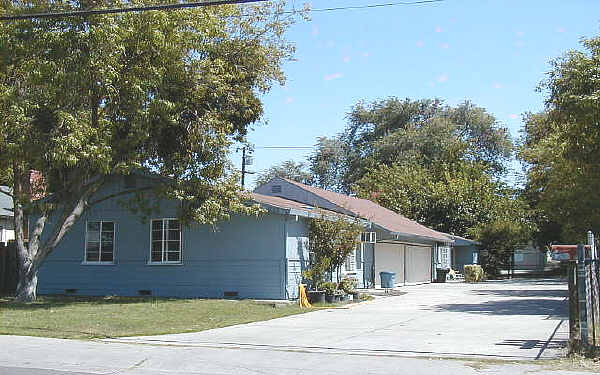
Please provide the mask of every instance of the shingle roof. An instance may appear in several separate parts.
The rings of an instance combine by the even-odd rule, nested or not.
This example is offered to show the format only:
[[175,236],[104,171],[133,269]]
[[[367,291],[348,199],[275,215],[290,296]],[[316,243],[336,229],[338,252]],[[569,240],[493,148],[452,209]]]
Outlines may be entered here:
[[284,209],[299,209],[303,210],[312,209],[315,208],[306,204],[283,198],[274,196],[269,196],[261,194],[255,193],[249,193],[250,196],[255,202],[264,204]]
[[429,228],[381,206],[369,200],[349,196],[307,185],[296,182],[285,178],[284,180],[312,193],[320,197],[365,219],[367,219],[393,233],[424,237],[446,242],[451,242],[452,238],[448,235]]
[[9,187],[5,186],[0,186],[0,216],[10,216],[10,217],[14,216],[13,209],[13,203],[12,198],[8,195],[1,192],[2,191],[10,192],[11,190]]

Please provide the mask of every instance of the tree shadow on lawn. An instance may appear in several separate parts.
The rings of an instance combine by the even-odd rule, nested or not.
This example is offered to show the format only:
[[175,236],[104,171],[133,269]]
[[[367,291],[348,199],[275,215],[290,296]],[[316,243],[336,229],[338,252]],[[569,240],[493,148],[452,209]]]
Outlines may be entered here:
[[531,299],[520,298],[518,299],[513,299],[497,301],[489,301],[473,304],[444,304],[433,306],[434,311],[442,312],[444,311],[469,313],[473,314],[494,315],[546,315],[551,319],[555,319],[559,320],[568,319],[568,303],[563,300],[535,298]]

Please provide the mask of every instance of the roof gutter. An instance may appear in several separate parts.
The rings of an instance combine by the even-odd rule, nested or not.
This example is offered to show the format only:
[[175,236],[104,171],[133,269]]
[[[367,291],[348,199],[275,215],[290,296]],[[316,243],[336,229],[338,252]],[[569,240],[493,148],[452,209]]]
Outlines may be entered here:
[[415,239],[422,239],[437,242],[450,243],[448,244],[454,243],[454,240],[450,238],[443,239],[427,236],[418,235],[414,234],[399,232],[394,232],[390,231],[390,234],[396,236],[397,240],[399,236],[400,237],[403,237]]

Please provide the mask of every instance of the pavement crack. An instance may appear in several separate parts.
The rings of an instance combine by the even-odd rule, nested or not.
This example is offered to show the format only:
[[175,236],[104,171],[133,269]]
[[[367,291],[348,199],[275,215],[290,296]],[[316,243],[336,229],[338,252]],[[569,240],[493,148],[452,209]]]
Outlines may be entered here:
[[112,372],[110,372],[104,375],[116,375],[125,371],[133,370],[142,366],[145,362],[149,360],[149,358],[145,358],[124,369],[119,369]]

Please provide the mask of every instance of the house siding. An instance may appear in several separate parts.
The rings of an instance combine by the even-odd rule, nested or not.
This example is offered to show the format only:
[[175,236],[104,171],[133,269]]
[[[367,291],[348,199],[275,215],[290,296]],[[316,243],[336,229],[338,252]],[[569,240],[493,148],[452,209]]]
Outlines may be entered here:
[[309,256],[309,251],[308,224],[307,219],[300,217],[290,216],[286,222],[286,250],[287,272],[287,283],[286,290],[288,298],[298,298],[298,291],[299,284],[303,282],[302,272],[308,268]]
[[[175,265],[149,265],[150,251],[150,222],[126,208],[115,199],[102,202],[86,213],[75,225],[45,262],[40,271],[38,293],[43,294],[62,294],[67,289],[76,289],[79,295],[114,295],[133,296],[138,295],[140,290],[150,290],[153,296],[194,297],[222,298],[225,292],[237,292],[238,298],[286,299],[285,276],[286,262],[285,245],[285,215],[269,213],[258,217],[234,216],[228,221],[219,223],[217,227],[195,224],[182,228],[182,263]],[[115,259],[112,265],[98,265],[84,264],[85,229],[87,220],[115,221]],[[156,210],[149,218],[173,218],[177,216],[177,202],[161,200],[154,202]],[[104,190],[100,195],[118,191],[122,188],[118,182]]]

